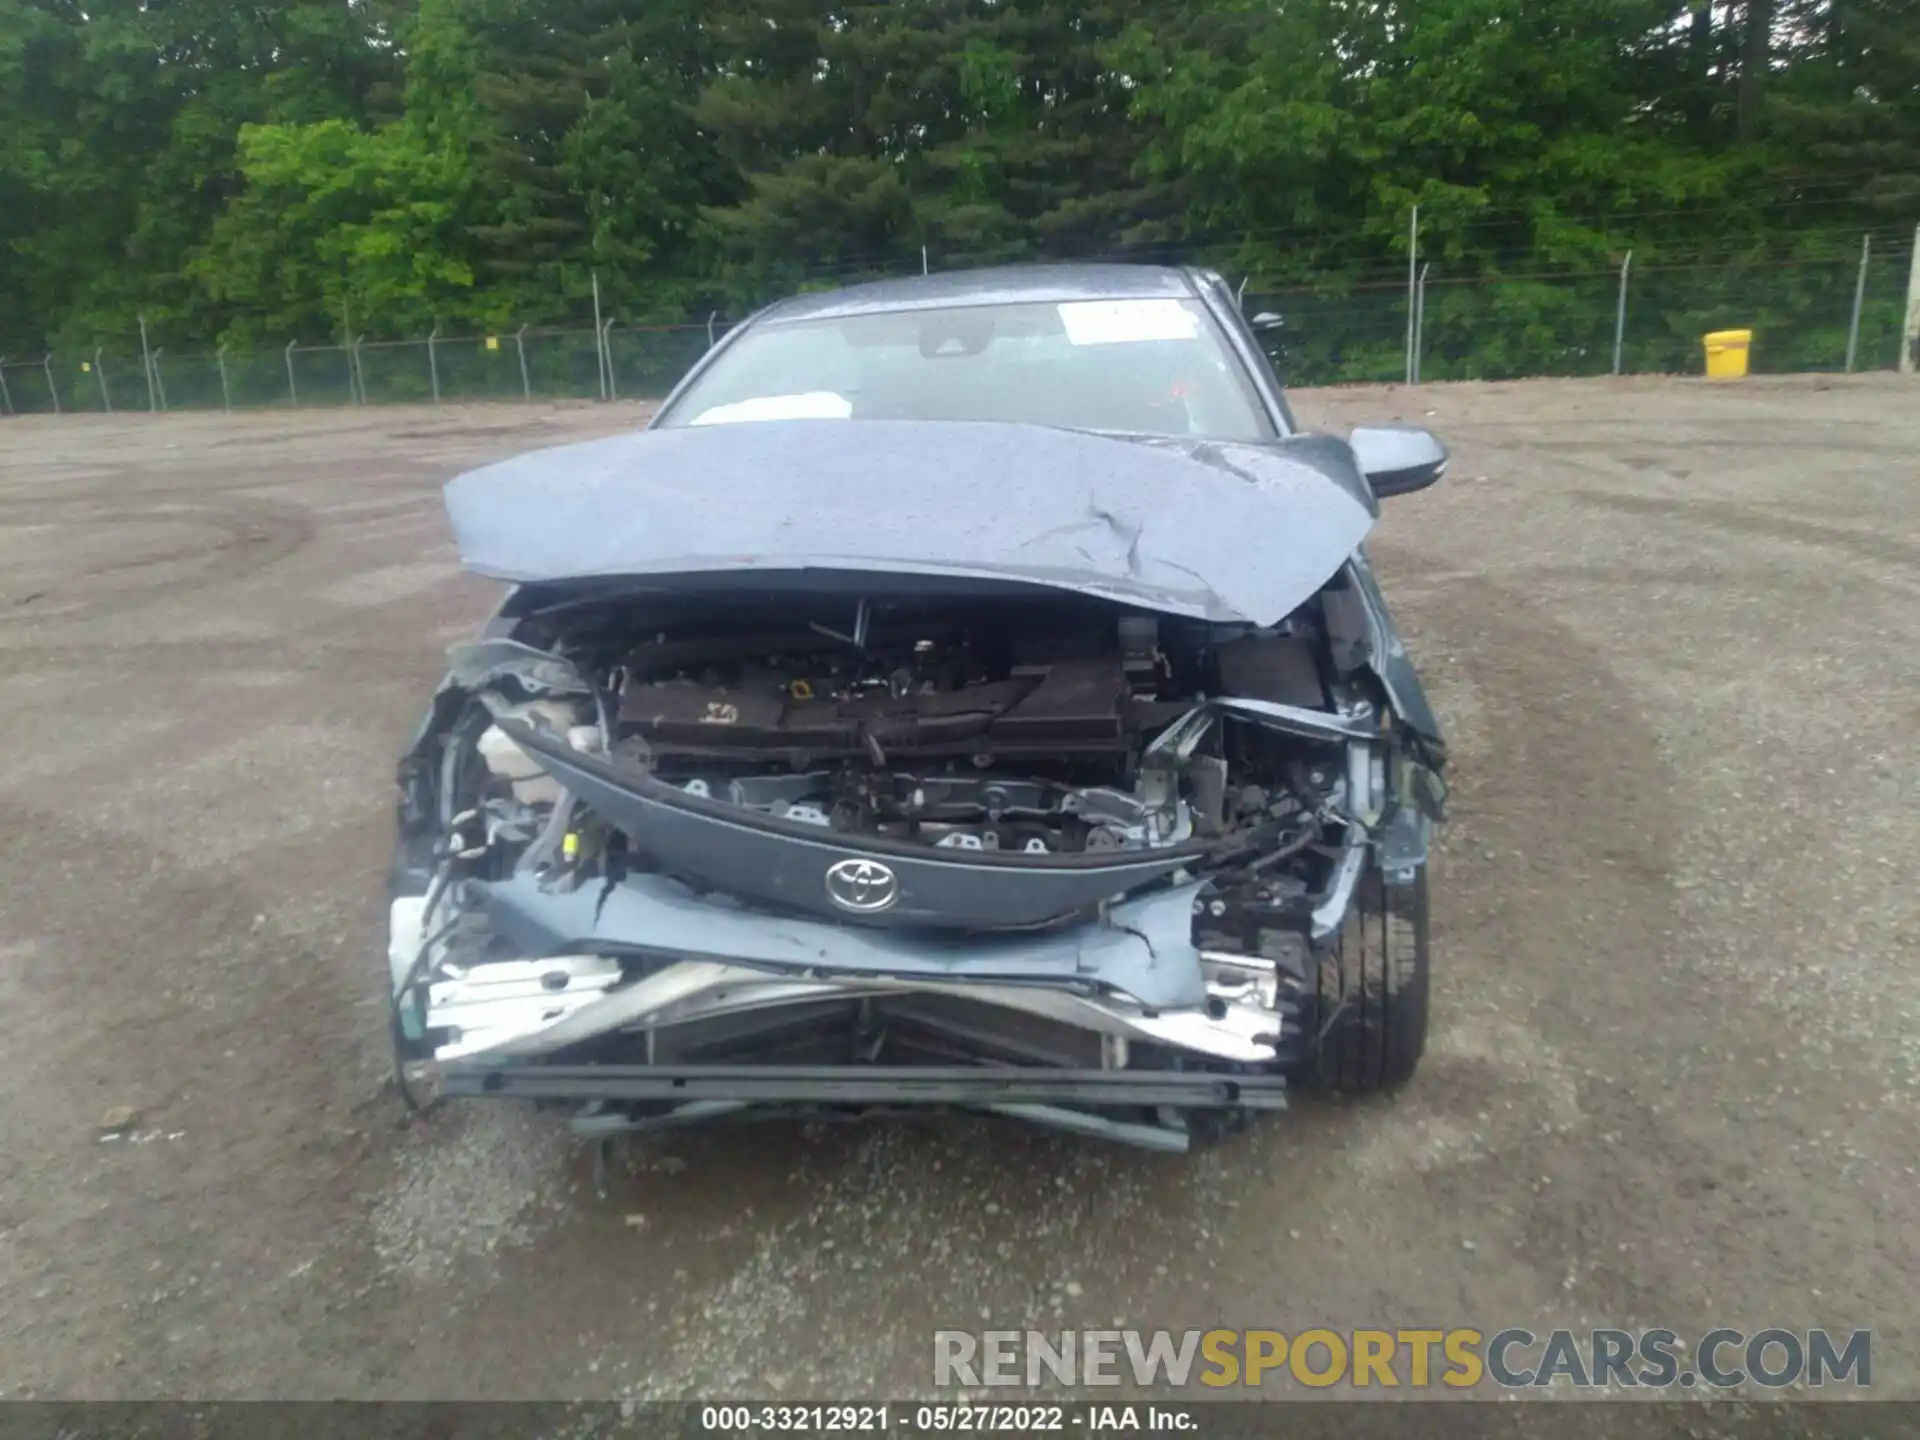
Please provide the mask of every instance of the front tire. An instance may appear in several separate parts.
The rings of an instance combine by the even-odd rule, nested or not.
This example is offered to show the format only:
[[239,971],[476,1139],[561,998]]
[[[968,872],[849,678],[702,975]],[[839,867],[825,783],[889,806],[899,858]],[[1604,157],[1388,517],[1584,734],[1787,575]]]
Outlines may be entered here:
[[1412,1079],[1424,1051],[1430,1017],[1428,867],[1422,864],[1410,886],[1386,886],[1378,869],[1370,869],[1361,879],[1341,931],[1316,968],[1317,1041],[1302,1078],[1313,1087],[1353,1094],[1393,1091]]

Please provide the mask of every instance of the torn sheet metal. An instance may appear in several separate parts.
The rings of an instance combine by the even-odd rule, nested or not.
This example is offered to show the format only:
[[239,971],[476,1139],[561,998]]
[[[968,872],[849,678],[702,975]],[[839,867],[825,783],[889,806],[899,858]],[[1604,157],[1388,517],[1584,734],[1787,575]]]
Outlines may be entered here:
[[587,966],[586,956],[551,960],[486,962],[432,984],[428,1025],[453,1033],[434,1053],[440,1061],[476,1055],[523,1056],[546,1054],[617,1030],[672,1027],[730,1015],[789,1010],[814,1002],[897,996],[943,996],[1035,1015],[1114,1037],[1160,1043],[1228,1062],[1265,1063],[1274,1060],[1282,1022],[1268,987],[1209,980],[1207,1010],[1150,1010],[1129,1000],[1040,985],[944,982],[874,975],[801,978],[715,961],[681,961],[606,994],[621,972],[611,960],[613,981]]
[[1202,882],[1187,883],[1112,905],[1103,921],[1050,931],[998,936],[938,936],[915,931],[860,928],[748,909],[711,894],[701,896],[666,876],[636,873],[616,883],[565,890],[543,888],[533,875],[521,873],[499,882],[473,882],[493,928],[513,950],[523,954],[622,952],[736,963],[800,974],[886,976],[944,981],[1028,981],[1122,992],[1149,1008],[1203,1007],[1209,998],[1191,934],[1193,906]]
[[463,563],[477,573],[522,583],[625,576],[680,585],[748,575],[760,584],[806,572],[954,580],[1014,582],[1067,590],[1191,618],[1269,625],[1287,617],[1337,571],[1371,528],[1378,507],[1345,448],[1310,437],[1263,444],[1108,435],[1002,423],[795,420],[639,432],[526,454],[459,476],[445,491]]
[[[579,751],[529,726],[502,717],[501,730],[565,787],[674,871],[771,904],[816,912],[861,925],[956,927],[1005,931],[1060,921],[1169,874],[1205,850],[1201,843],[1151,850],[1039,856],[948,850],[777,819],[698,795]],[[864,866],[887,887],[882,906],[864,907],[841,894],[834,877],[849,866]]]

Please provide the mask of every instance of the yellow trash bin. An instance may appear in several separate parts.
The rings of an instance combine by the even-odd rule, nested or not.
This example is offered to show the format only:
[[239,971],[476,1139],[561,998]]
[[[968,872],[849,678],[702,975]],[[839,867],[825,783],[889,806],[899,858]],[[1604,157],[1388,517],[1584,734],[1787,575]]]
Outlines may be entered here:
[[1748,329],[1710,332],[1704,336],[1707,377],[1717,379],[1740,378],[1747,375],[1749,351],[1753,331]]

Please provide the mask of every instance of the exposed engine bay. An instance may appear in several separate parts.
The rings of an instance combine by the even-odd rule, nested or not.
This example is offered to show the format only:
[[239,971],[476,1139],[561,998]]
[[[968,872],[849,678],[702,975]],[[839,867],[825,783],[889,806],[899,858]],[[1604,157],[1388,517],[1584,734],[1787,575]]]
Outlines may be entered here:
[[[768,1098],[866,1106],[913,1096],[795,1067],[947,1066],[946,1099],[1156,1144],[1175,1110],[1277,1106],[1282,1073],[1320,1017],[1302,998],[1369,865],[1395,883],[1417,870],[1444,797],[1439,744],[1406,728],[1369,665],[1365,605],[1352,579],[1337,582],[1278,626],[1215,625],[1062,594],[522,593],[487,638],[462,650],[400,778],[403,793],[392,962],[403,1049],[497,1090],[589,1100],[576,1121],[603,1131],[673,1123],[688,1104],[747,1107],[765,1077],[783,1076]],[[743,1067],[697,1075],[708,1090],[669,1084],[661,1066]]]
[[[1312,778],[1286,774],[1285,758],[1247,752],[1230,795],[1227,757],[1153,751],[1146,742],[1190,710],[1197,694],[1253,692],[1311,709],[1327,703],[1310,655],[1314,637],[1298,632],[1212,639],[1203,625],[1094,610],[1063,623],[1057,607],[1005,606],[956,615],[879,612],[858,601],[845,631],[748,613],[740,629],[710,620],[676,633],[662,631],[629,649],[620,638],[588,639],[574,663],[595,683],[611,717],[610,757],[692,794],[798,824],[961,849],[1051,854],[1161,848],[1295,810],[1288,799]],[[585,699],[508,713],[572,731],[594,723],[592,706]],[[525,780],[527,764],[497,725],[482,738],[482,752],[502,778]]]

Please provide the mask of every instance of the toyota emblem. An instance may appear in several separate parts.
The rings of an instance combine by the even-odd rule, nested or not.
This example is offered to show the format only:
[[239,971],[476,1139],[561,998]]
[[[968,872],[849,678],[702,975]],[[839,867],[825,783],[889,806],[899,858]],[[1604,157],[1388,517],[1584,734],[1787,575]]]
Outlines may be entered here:
[[891,907],[898,899],[899,887],[895,872],[885,864],[867,859],[845,859],[834,863],[825,873],[825,887],[829,898],[843,909],[863,913],[879,912]]

